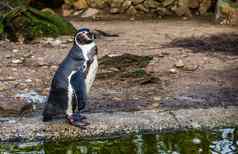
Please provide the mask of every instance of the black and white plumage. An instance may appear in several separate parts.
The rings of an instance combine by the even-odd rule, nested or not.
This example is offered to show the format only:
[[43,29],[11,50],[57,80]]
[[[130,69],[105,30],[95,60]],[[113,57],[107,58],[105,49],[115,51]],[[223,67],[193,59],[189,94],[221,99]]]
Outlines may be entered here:
[[43,121],[48,121],[52,119],[52,117],[56,116],[60,114],[64,113],[71,124],[74,124],[82,119],[82,116],[78,113],[84,108],[87,101],[88,94],[93,82],[95,79],[98,65],[97,58],[97,47],[95,41],[95,37],[93,33],[89,29],[83,28],[78,31],[75,35],[74,40],[74,44],[67,56],[60,65],[53,78],[50,91],[48,100],[45,106],[43,114]]

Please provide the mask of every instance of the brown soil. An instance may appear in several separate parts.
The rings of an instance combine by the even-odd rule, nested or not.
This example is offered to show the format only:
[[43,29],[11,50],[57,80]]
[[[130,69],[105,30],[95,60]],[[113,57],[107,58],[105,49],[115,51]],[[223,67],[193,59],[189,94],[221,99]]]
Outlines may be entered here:
[[[185,21],[177,20],[113,21],[71,21],[77,27],[88,27],[92,29],[98,29],[106,32],[117,33],[120,37],[100,37],[97,41],[100,59],[106,55],[113,57],[116,55],[129,54],[154,57],[141,67],[121,64],[123,68],[114,63],[112,68],[105,65],[101,65],[99,70],[98,77],[91,91],[89,104],[87,106],[86,112],[104,112],[141,110],[158,108],[162,109],[179,108],[194,108],[218,106],[238,105],[238,35],[237,28],[214,25],[208,21],[194,20],[189,20]],[[17,92],[29,91],[33,89],[44,95],[48,94],[49,87],[52,76],[57,67],[72,46],[72,39],[68,37],[57,38],[62,42],[57,45],[53,45],[44,39],[30,44],[23,44],[4,41],[0,41],[0,96],[15,96]],[[19,64],[12,64],[13,60],[22,58],[23,63]],[[181,59],[184,65],[177,68],[174,65]],[[112,76],[108,75],[102,77],[102,72],[117,74]],[[130,73],[135,68],[137,69],[134,78]],[[120,74],[129,72],[129,76],[125,76],[121,77]],[[173,67],[176,72],[170,72]],[[18,49],[17,52],[12,49]]]

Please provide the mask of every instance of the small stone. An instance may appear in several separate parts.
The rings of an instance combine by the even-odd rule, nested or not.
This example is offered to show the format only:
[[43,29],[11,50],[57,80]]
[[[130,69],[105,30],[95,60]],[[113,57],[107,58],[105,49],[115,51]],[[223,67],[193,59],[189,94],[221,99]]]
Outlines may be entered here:
[[185,16],[181,19],[184,20],[188,20],[188,17]]
[[25,58],[29,58],[33,55],[31,53],[27,53],[22,56]]
[[47,42],[49,43],[53,46],[58,46],[63,43],[62,42],[62,41],[58,39],[54,40]]
[[192,144],[200,144],[201,142],[202,141],[198,138],[193,138],[192,142],[194,143]]
[[54,65],[53,64],[50,68],[54,70],[55,70],[59,67],[55,65]]
[[16,122],[16,120],[9,120],[8,123],[11,124],[15,124]]
[[151,105],[155,108],[157,108],[161,105],[158,103],[154,103]]
[[23,62],[23,60],[19,59],[13,59],[12,62],[14,64],[22,64]]
[[82,13],[81,11],[76,11],[72,14],[75,16],[76,16]]
[[119,69],[115,67],[112,67],[107,70],[111,72],[116,72],[121,71]]
[[29,83],[33,81],[31,79],[27,79],[26,78],[25,82]]
[[177,68],[181,68],[184,67],[184,64],[182,60],[180,60],[176,62],[175,65]]
[[160,53],[165,56],[166,56],[170,54],[171,53],[167,52],[164,51]]
[[9,58],[13,57],[12,56],[8,54],[4,56],[6,57],[5,58],[9,59]]
[[133,18],[130,18],[130,21],[135,21],[135,18],[131,17]]
[[176,74],[177,72],[177,70],[173,68],[169,69],[169,72],[173,74]]
[[161,99],[161,97],[157,96],[153,97],[153,100],[156,101],[160,101]]
[[121,54],[109,54],[106,56],[111,57],[117,57],[123,55]]
[[16,72],[17,70],[17,68],[12,68],[12,71]]
[[13,49],[12,52],[14,53],[16,53],[20,50],[17,49]]

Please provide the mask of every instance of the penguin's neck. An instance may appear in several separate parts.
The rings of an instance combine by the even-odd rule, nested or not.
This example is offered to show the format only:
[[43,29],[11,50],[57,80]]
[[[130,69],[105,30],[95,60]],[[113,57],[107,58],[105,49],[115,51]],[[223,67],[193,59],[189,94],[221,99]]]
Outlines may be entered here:
[[82,51],[87,51],[88,52],[89,51],[96,46],[96,43],[94,42],[93,42],[86,44],[82,44],[76,43],[76,45],[80,48],[81,48]]
[[96,43],[94,42],[92,42],[88,44],[77,44],[77,45],[82,51],[82,53],[86,61],[88,61],[88,59],[89,59],[87,54],[89,53],[91,49],[93,49],[96,45]]

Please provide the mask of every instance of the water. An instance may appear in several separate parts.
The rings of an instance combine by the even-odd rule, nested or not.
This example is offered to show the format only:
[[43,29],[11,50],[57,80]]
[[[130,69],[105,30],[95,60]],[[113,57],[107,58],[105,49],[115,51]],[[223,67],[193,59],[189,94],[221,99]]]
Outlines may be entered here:
[[123,137],[111,139],[105,139],[74,141],[51,143],[46,143],[38,142],[30,143],[0,144],[0,154],[10,154],[14,153],[19,154],[238,154],[238,129],[230,128],[225,129],[218,129],[211,131],[200,131],[194,130],[183,132],[174,132],[158,134],[154,134],[134,135]]

